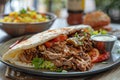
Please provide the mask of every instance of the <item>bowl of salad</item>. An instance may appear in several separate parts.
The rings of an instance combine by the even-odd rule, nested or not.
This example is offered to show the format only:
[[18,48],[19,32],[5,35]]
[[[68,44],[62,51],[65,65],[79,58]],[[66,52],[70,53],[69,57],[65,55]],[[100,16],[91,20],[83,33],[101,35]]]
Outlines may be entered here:
[[23,9],[18,12],[12,12],[8,14],[3,16],[4,17],[0,19],[0,28],[1,28],[10,35],[15,37],[16,36],[20,36],[22,35],[35,33],[43,31],[49,29],[55,20],[56,19],[56,15],[52,13],[39,13],[35,11],[28,9],[27,10]]

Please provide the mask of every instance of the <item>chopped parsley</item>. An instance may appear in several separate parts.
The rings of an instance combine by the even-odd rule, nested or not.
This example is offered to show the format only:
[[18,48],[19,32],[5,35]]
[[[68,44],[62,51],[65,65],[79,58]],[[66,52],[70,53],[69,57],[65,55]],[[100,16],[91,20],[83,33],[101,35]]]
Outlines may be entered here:
[[80,35],[76,32],[74,36],[78,39],[81,40],[85,38],[85,36],[78,36]]
[[79,38],[79,36],[77,32],[76,32],[74,36],[77,38]]
[[79,41],[79,45],[84,45],[82,44],[84,43]]
[[44,59],[40,58],[36,58],[38,57],[34,58],[32,61],[33,66],[34,64],[35,69],[39,69],[43,63],[44,61]]
[[87,36],[87,33],[86,32],[82,33],[85,35],[83,36]]
[[83,36],[80,37],[78,33],[76,32],[74,36],[75,36],[76,39],[77,37],[78,45],[83,45],[82,39],[86,38]]
[[20,10],[20,14],[24,14],[28,12],[23,8],[24,9]]

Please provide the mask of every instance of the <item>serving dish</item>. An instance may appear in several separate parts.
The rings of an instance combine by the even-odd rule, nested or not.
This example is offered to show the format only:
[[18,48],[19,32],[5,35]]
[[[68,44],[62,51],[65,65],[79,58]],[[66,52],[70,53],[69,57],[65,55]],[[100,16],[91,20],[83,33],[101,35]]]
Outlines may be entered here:
[[56,15],[52,13],[44,13],[44,15],[48,16],[50,20],[43,22],[39,22],[25,23],[19,23],[5,22],[0,22],[0,28],[2,29],[10,35],[15,37],[18,36],[24,35],[27,34],[31,34],[43,31],[49,29],[53,23],[56,19]]
[[[11,64],[5,61],[1,60],[2,55],[9,49],[9,46],[15,42],[17,42],[15,41],[21,39],[21,37],[17,37],[19,38],[15,38],[8,41],[0,45],[0,58],[1,62],[2,62],[7,65],[16,70],[27,73],[35,75],[47,76],[56,77],[69,77],[78,76],[82,76],[89,75],[97,73],[104,71],[105,71],[112,68],[120,63],[120,55],[118,51],[119,49],[120,51],[120,42],[118,41],[116,41],[112,51],[111,54],[111,56],[109,60],[105,61],[106,62],[108,63],[99,63],[95,64],[93,68],[91,70],[82,72],[78,71],[80,72],[73,71],[69,72],[53,72],[45,70],[38,70],[24,67],[13,65],[15,64]],[[28,36],[26,36],[26,38],[30,37],[30,35]]]

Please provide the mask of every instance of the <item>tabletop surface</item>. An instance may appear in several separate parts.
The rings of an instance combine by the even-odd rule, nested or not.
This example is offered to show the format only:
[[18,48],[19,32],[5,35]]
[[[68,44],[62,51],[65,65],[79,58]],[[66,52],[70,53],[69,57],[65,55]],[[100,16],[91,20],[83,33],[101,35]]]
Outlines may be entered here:
[[[120,64],[118,64],[118,65],[111,69],[98,74],[96,74],[88,76],[80,77],[81,78],[76,77],[76,79],[74,76],[74,79],[62,79],[65,80],[120,80]],[[57,19],[53,25],[52,25],[50,29],[59,28],[63,27],[67,27],[68,25],[65,19]],[[0,80],[13,80],[8,78],[5,77],[6,65],[4,65],[4,64],[0,62]],[[2,30],[0,28],[0,43],[4,42],[12,38],[11,36],[10,36]],[[111,24],[111,27],[116,30],[120,29],[120,24]],[[41,80],[43,80],[42,78]]]

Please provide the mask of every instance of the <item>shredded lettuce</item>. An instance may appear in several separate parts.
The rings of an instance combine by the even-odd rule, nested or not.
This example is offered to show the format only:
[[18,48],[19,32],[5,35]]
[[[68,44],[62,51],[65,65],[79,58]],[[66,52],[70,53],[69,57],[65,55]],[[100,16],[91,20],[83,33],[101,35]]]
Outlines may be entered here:
[[105,30],[100,29],[100,33],[102,34],[106,34],[109,33]]
[[34,58],[32,61],[33,66],[34,64],[35,69],[39,69],[43,63],[44,61],[44,59],[40,58],[36,58],[38,57]]
[[58,68],[54,65],[55,64],[50,61],[44,60],[43,58],[39,58],[35,57],[37,58],[33,58],[32,63],[35,69],[47,69],[51,71],[60,72],[67,72],[67,71],[60,68]]
[[55,67],[55,66],[52,62],[44,60],[43,58],[36,58],[38,57],[34,58],[32,61],[33,66],[34,64],[35,69],[50,69]]
[[104,34],[102,35],[109,33],[105,30],[101,29],[100,30],[96,30],[91,32],[91,35],[93,35]]

